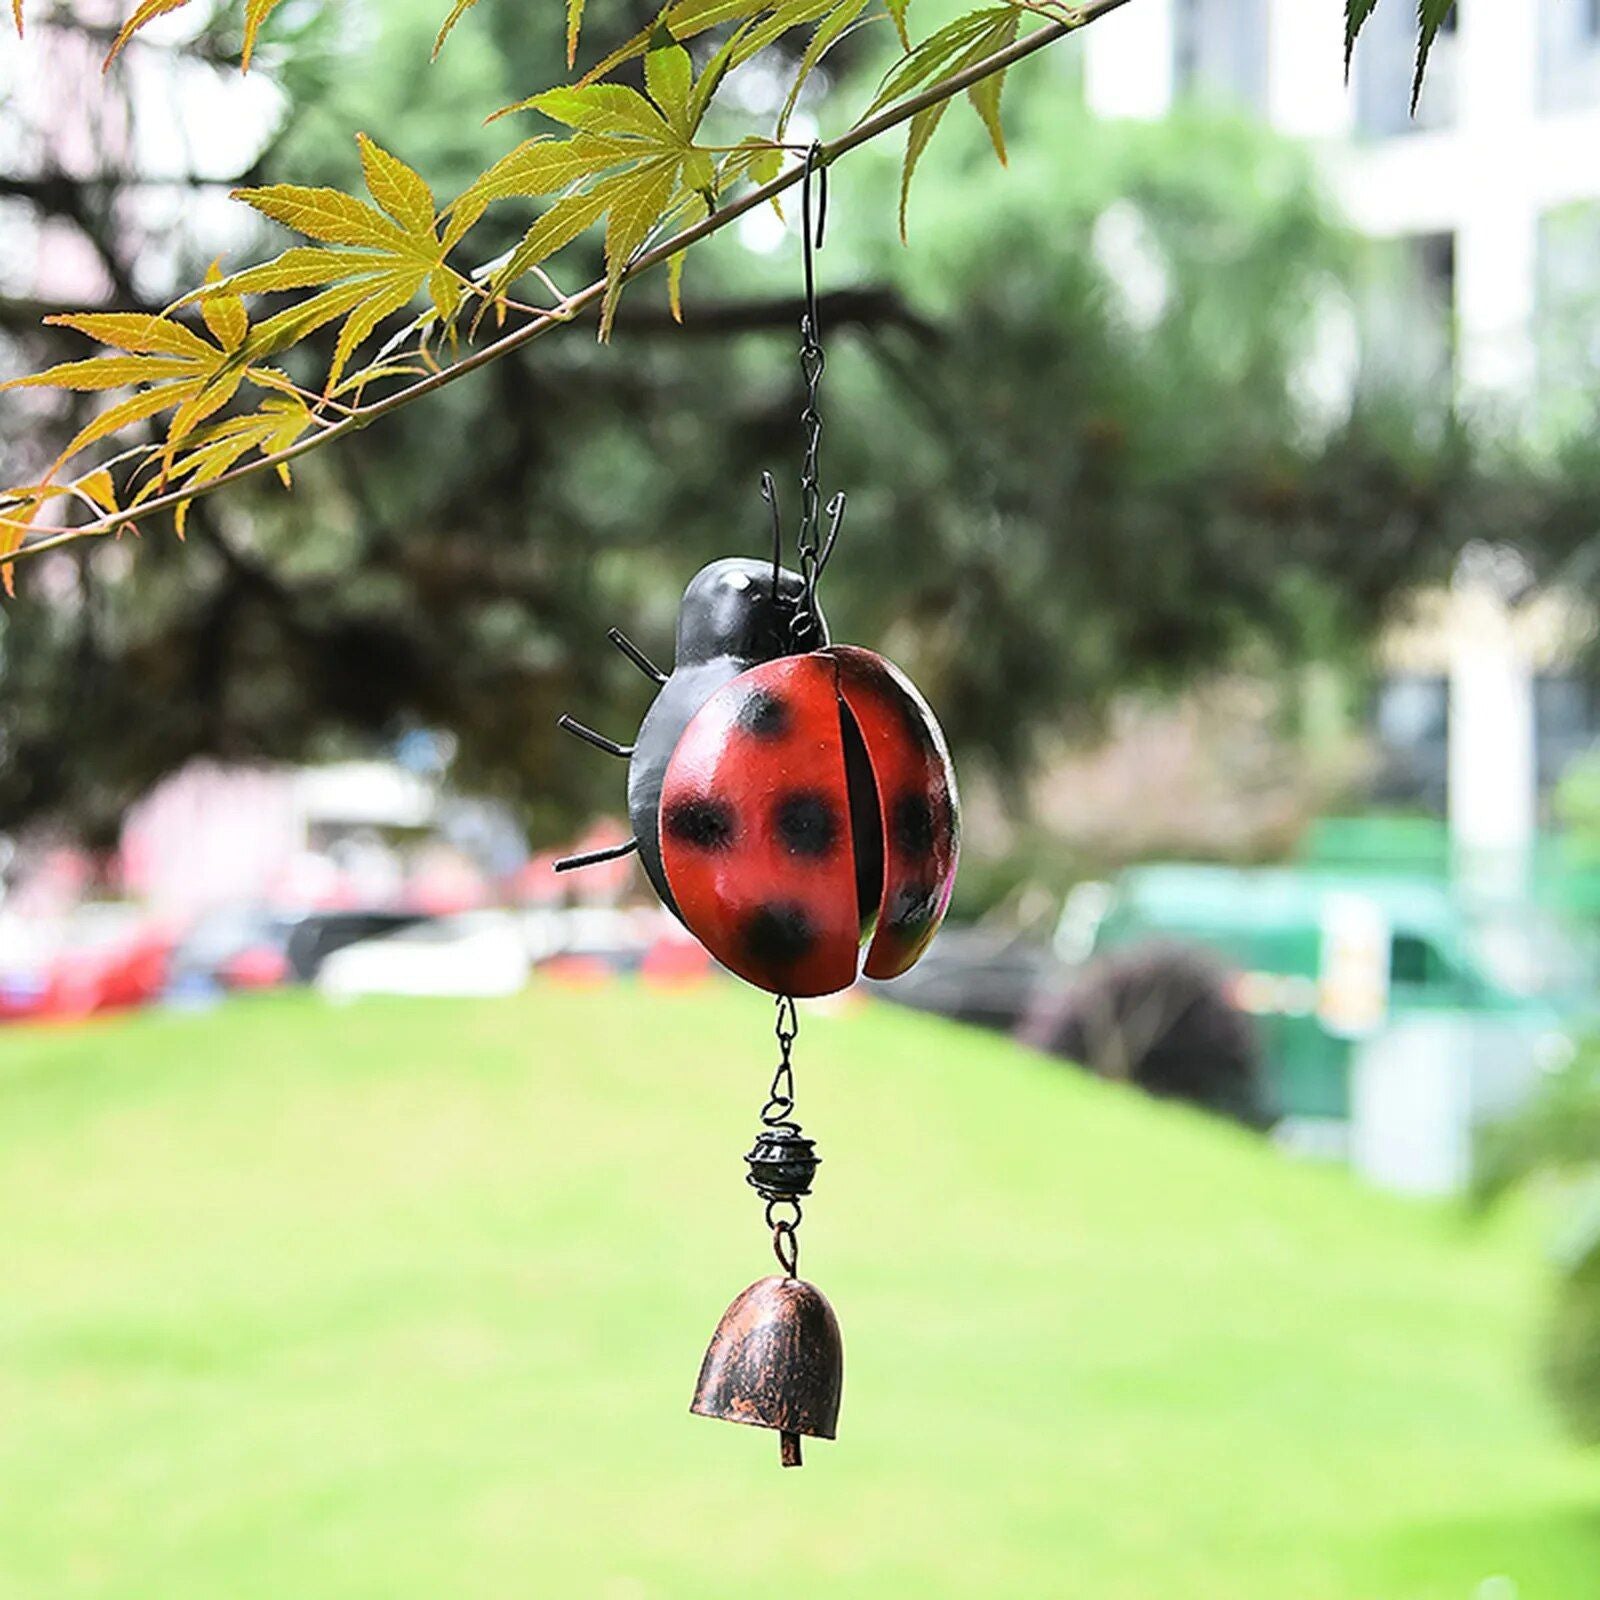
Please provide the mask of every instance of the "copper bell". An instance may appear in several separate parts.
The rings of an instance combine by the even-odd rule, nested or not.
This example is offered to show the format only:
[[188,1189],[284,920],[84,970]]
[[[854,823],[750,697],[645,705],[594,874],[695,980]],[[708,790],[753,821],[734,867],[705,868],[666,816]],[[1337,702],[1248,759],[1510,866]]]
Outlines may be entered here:
[[843,1354],[839,1327],[830,1303],[814,1285],[794,1277],[773,1275],[760,1279],[741,1293],[724,1313],[704,1357],[691,1410],[694,1414],[777,1430],[781,1435],[781,1460],[784,1467],[801,1466],[801,1435],[834,1439],[842,1388]]

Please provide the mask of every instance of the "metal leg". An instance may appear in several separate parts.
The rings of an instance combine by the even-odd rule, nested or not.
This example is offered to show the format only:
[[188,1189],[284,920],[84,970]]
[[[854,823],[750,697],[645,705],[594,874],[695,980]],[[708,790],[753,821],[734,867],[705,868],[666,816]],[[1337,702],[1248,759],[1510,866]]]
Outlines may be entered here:
[[625,843],[620,845],[560,859],[554,864],[554,871],[561,873],[625,857],[638,849],[637,840],[630,839]]
[[558,720],[559,727],[610,755],[625,759],[629,758],[633,753],[633,747],[621,745],[578,722],[564,713]]

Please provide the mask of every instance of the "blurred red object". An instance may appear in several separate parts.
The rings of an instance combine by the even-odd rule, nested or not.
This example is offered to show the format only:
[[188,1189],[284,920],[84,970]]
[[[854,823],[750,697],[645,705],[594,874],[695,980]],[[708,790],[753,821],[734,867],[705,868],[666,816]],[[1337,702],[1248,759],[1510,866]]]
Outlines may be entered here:
[[41,924],[35,950],[22,959],[0,960],[0,1020],[75,1018],[143,1005],[162,993],[174,944],[168,933],[127,907],[89,906],[55,929]]
[[696,983],[710,976],[714,968],[713,960],[704,947],[685,933],[674,931],[665,933],[652,942],[644,955],[640,971],[643,980],[656,986],[673,987]]
[[600,956],[580,954],[562,954],[548,960],[539,967],[540,977],[565,987],[580,988],[602,987],[616,979],[616,971],[610,962]]
[[248,990],[271,988],[288,982],[291,976],[291,967],[284,950],[278,946],[262,943],[241,950],[223,962],[218,969],[217,977],[227,988]]

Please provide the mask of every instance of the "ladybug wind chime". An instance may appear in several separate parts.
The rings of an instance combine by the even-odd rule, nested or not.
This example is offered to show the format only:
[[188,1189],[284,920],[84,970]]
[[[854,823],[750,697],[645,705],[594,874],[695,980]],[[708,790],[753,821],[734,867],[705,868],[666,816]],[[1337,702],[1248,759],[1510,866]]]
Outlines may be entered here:
[[820,1291],[798,1277],[798,1224],[820,1158],[793,1115],[796,999],[834,993],[866,975],[886,979],[907,971],[928,947],[949,903],[958,853],[958,797],[945,741],[930,709],[900,669],[868,649],[831,643],[816,591],[841,529],[846,496],[833,496],[826,539],[821,534],[819,382],[824,368],[813,263],[826,220],[826,171],[815,143],[806,156],[802,193],[805,306],[800,360],[807,393],[797,572],[783,567],[781,522],[772,476],[764,473],[761,490],[772,514],[772,559],[733,557],[712,562],[690,580],[679,610],[673,671],[665,675],[618,630],[609,637],[660,689],[630,748],[563,716],[562,728],[628,763],[628,808],[634,836],[623,846],[563,860],[558,872],[617,858],[636,850],[659,898],[723,966],[776,997],[779,1061],[747,1163],[749,1183],[762,1198],[781,1275],[765,1276],[740,1294],[723,1316],[705,1355],[691,1409],[696,1413],[777,1430],[784,1466],[801,1465],[801,1436],[834,1437],[842,1384],[842,1344],[833,1310]]

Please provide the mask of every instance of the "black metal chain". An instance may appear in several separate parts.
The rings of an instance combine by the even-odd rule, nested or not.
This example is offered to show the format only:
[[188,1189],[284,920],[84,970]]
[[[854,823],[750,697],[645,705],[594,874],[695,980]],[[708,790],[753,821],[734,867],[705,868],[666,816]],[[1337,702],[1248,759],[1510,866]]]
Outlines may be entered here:
[[775,1035],[779,1043],[780,1059],[769,1090],[769,1097],[761,1112],[761,1121],[767,1128],[798,1132],[799,1124],[790,1119],[794,1106],[794,1089],[792,1049],[798,1034],[798,1012],[793,997],[779,995],[776,1002]]
[[806,153],[802,186],[802,232],[805,304],[801,322],[800,366],[806,392],[806,403],[800,415],[805,440],[800,480],[801,500],[798,557],[805,588],[803,605],[795,614],[793,625],[797,635],[810,629],[818,580],[832,552],[842,524],[846,498],[841,492],[829,502],[830,531],[824,543],[821,532],[822,498],[820,480],[820,451],[822,423],[817,397],[825,365],[816,280],[815,253],[822,248],[827,216],[828,182],[821,143],[814,141]]
[[[792,1117],[795,1101],[792,1049],[799,1032],[798,1012],[793,997],[781,995],[776,1000],[775,1032],[780,1056],[761,1115],[762,1124],[768,1129],[798,1135],[801,1127]],[[802,1219],[802,1208],[798,1198],[768,1197],[765,1210],[766,1224],[771,1231],[774,1254],[787,1277],[797,1276],[799,1249],[797,1231]]]

